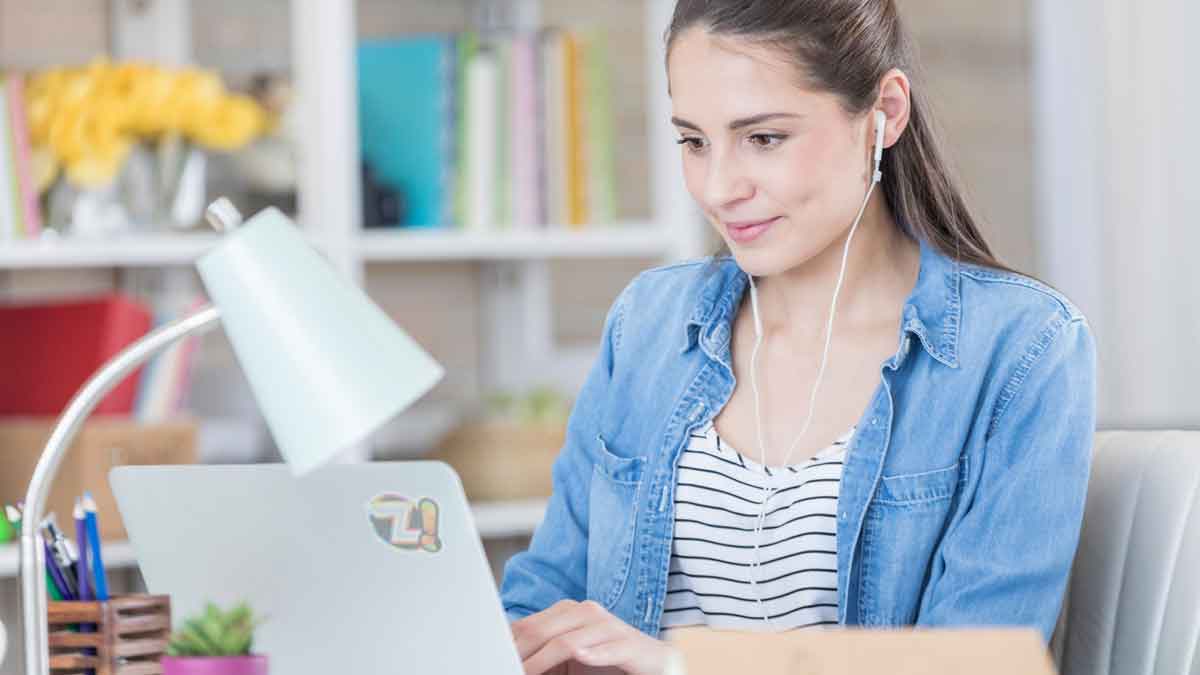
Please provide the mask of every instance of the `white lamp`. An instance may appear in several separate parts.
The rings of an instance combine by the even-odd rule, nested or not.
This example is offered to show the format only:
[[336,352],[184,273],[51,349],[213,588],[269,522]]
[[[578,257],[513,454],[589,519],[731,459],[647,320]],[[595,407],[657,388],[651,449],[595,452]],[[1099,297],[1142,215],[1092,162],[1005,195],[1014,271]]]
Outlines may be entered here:
[[196,264],[213,304],[189,316],[155,330],[114,357],[86,382],[60,417],[36,467],[26,495],[20,549],[26,675],[49,675],[45,554],[39,529],[49,487],[65,452],[90,413],[109,391],[140,364],[180,339],[223,324],[283,458],[297,475],[310,471],[361,440],[431,389],[445,371],[356,286],[336,273],[307,242],[292,222],[275,208],[267,208],[241,226],[241,216],[224,197],[208,207],[209,220],[227,235]]

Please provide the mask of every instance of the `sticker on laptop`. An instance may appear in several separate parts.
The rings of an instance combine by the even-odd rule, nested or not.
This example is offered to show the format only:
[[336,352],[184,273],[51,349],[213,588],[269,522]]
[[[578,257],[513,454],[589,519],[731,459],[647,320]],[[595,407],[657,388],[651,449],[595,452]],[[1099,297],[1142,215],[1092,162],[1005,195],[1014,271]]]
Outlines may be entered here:
[[367,505],[367,510],[371,523],[380,539],[392,547],[403,550],[422,551],[433,553],[441,550],[442,542],[439,536],[439,507],[434,500],[427,498],[412,499],[395,493],[381,493],[370,500]]

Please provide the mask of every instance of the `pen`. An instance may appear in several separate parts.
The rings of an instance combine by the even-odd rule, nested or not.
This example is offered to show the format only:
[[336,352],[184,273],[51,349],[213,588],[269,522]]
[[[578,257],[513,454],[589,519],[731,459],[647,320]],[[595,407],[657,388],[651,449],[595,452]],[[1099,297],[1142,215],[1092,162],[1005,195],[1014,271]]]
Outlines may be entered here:
[[[89,601],[94,598],[91,590],[88,542],[86,519],[80,498],[76,498],[72,515],[75,522],[76,540],[78,555],[76,562],[77,579],[78,583],[78,600],[83,601]],[[81,623],[78,627],[80,633],[94,633],[97,625],[90,623]],[[84,651],[91,656],[97,652],[89,648]],[[85,671],[85,675],[94,675],[95,670],[89,669]]]
[[66,538],[58,527],[56,521],[56,516],[52,512],[43,523],[43,527],[49,534],[48,542],[63,578],[66,582],[70,594],[73,598],[77,597],[77,575],[75,569],[75,560],[74,547]]
[[49,542],[44,540],[43,544],[45,548],[46,560],[46,568],[54,585],[58,588],[59,594],[64,600],[71,600],[75,599],[68,585],[60,567],[51,549]]
[[94,574],[94,595],[96,600],[105,601],[109,599],[107,583],[101,548],[96,512],[96,505],[90,493],[86,491],[82,503],[85,513],[86,530],[90,554],[90,560]]
[[87,535],[86,517],[80,499],[76,498],[73,515],[75,521],[76,537],[78,552],[76,567],[78,586],[78,596],[80,601],[87,601],[93,599],[89,577],[90,573],[88,562],[88,543],[89,539]]
[[63,599],[56,584],[55,584],[48,566],[45,571],[48,595],[51,600],[58,601],[64,600]]

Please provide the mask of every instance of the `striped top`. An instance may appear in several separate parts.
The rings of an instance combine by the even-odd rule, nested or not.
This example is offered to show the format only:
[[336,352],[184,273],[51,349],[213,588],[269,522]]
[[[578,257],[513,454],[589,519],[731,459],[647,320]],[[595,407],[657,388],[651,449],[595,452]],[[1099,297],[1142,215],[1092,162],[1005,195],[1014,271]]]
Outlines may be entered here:
[[[700,624],[717,628],[749,630],[792,629],[838,623],[836,515],[843,460],[854,428],[809,460],[781,469],[761,466],[722,442],[711,422],[691,436],[679,460],[675,502],[675,522],[667,592],[661,626],[667,628]],[[759,568],[755,574],[754,533],[767,480],[774,480],[779,489],[770,496],[759,540]],[[758,585],[757,598],[751,583],[752,574]],[[762,619],[765,613],[770,619],[769,625]]]

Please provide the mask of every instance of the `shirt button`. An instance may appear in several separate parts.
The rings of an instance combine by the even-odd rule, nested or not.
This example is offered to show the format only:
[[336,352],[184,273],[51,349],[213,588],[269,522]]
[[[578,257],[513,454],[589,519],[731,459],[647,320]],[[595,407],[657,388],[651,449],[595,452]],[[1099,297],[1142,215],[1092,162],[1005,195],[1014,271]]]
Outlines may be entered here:
[[841,515],[841,520],[845,521],[848,517],[848,513],[844,510]]
[[878,422],[878,418],[877,417],[873,417],[871,421],[871,425],[873,426],[877,425]]

